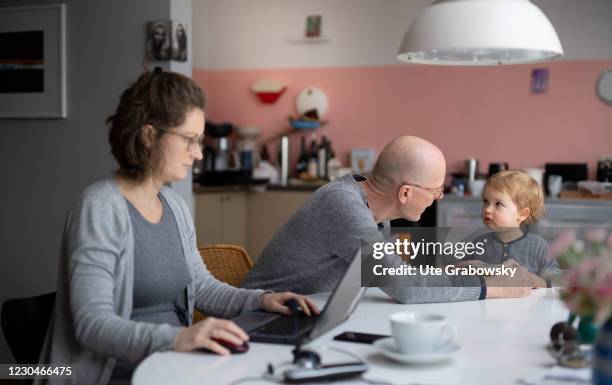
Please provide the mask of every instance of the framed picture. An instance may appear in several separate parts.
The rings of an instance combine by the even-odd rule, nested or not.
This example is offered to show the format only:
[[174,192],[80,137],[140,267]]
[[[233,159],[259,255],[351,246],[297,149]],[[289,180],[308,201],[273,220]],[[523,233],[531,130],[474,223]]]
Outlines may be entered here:
[[65,21],[65,4],[60,4],[48,5],[0,8],[0,118],[63,118],[67,117],[66,96]]
[[306,26],[305,37],[320,37],[321,33],[322,15],[308,15],[306,21]]
[[184,23],[172,22],[173,39],[172,40],[172,60],[183,61],[187,61],[187,35],[186,26]]
[[355,148],[351,150],[351,167],[354,172],[360,174],[369,174],[373,169],[376,156],[374,149],[368,148]]
[[536,68],[532,70],[531,83],[531,92],[534,94],[539,94],[546,93],[548,89],[549,81],[549,68]]
[[185,23],[175,22],[167,20],[161,21],[152,21],[147,23],[147,32],[146,53],[148,60],[168,60],[187,61],[187,31]]
[[168,19],[164,21],[152,21],[147,23],[147,34],[146,51],[147,57],[151,60],[170,60],[172,52],[171,39],[171,23]]

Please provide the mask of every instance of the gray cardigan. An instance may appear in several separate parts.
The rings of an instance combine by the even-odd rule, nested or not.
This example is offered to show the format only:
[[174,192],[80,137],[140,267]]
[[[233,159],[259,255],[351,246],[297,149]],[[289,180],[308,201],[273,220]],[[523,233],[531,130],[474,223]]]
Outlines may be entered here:
[[[117,358],[133,362],[139,362],[154,352],[171,349],[175,338],[181,329],[165,324],[154,324],[131,321],[133,286],[134,240],[127,204],[114,178],[96,182],[86,189],[76,206],[69,212],[62,241],[56,303],[39,362],[54,365],[72,365],[75,375],[71,381],[52,379],[46,383],[107,384]],[[197,249],[194,226],[188,208],[180,196],[170,188],[163,187],[161,193],[168,203],[176,220],[189,273],[188,290],[189,320],[193,318],[194,307],[210,315],[227,318],[235,316],[244,310],[251,310],[261,307],[260,296],[265,291],[238,289],[216,280],[205,267]]]

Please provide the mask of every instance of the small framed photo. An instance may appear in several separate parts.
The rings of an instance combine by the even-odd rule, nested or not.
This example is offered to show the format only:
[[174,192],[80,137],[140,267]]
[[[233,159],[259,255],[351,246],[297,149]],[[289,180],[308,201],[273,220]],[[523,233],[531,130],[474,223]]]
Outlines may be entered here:
[[549,83],[549,68],[536,68],[532,70],[531,85],[531,92],[534,94],[539,94],[546,93],[548,89]]
[[322,15],[308,15],[306,21],[306,26],[305,37],[320,37],[321,33]]
[[360,174],[369,174],[373,169],[376,157],[374,149],[368,148],[356,148],[351,150],[351,167],[353,172]]
[[167,20],[163,21],[152,21],[147,23],[147,31],[146,54],[150,60],[169,60],[172,58],[171,29],[171,21]]
[[176,22],[172,22],[172,60],[183,61],[187,61],[187,32],[185,23]]

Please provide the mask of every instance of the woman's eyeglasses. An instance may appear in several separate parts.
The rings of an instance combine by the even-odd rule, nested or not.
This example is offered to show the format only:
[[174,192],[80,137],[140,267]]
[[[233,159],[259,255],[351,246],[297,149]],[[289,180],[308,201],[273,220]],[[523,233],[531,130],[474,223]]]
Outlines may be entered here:
[[444,195],[442,187],[434,188],[430,188],[422,186],[418,184],[410,183],[405,183],[405,182],[401,184],[415,187],[423,189],[428,191],[432,193],[433,195],[433,199],[436,200],[441,199]]
[[167,133],[176,135],[182,138],[186,142],[188,151],[193,151],[197,147],[202,152],[204,145],[204,139],[205,135],[203,134],[199,136],[195,137],[190,136],[183,134],[167,129],[159,127],[155,127],[160,130]]

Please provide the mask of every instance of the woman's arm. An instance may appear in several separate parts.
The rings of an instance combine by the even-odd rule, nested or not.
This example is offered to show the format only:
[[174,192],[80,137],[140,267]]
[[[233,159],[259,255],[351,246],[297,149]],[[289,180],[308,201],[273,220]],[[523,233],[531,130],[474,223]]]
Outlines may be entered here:
[[116,282],[116,268],[125,252],[127,229],[126,217],[105,198],[91,195],[86,197],[70,216],[65,236],[65,250],[67,254],[70,303],[76,339],[81,346],[97,354],[114,357],[135,363],[156,351],[171,349],[176,336],[181,329],[167,325],[159,325],[128,320],[117,314],[117,305],[114,299],[115,293],[126,282]]
[[191,222],[186,229],[188,229],[189,249],[187,252],[187,259],[194,276],[194,284],[195,306],[197,309],[209,315],[225,318],[231,318],[245,311],[262,308],[261,295],[266,292],[263,290],[253,290],[237,288],[216,279],[205,266],[198,250],[194,227]]

